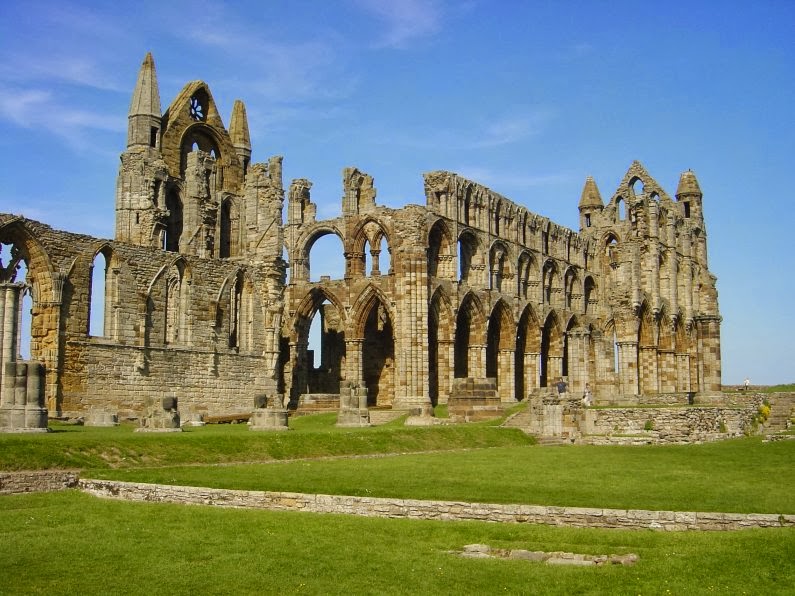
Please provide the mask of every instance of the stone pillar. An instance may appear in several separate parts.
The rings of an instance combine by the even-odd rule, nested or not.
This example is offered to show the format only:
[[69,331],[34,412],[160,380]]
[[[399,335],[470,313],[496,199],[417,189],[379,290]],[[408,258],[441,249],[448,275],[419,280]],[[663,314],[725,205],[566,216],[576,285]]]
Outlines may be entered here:
[[438,364],[437,368],[438,380],[438,403],[443,405],[447,403],[452,390],[454,375],[454,365],[453,367],[455,345],[454,340],[443,339],[438,341]]
[[468,376],[472,378],[486,378],[486,357],[487,345],[482,345],[473,344],[469,346],[468,355]]
[[524,378],[525,398],[535,391],[539,386],[539,372],[538,365],[540,357],[540,353],[536,352],[524,352]]
[[690,370],[690,357],[688,353],[678,353],[675,355],[676,361],[676,391],[691,391]]
[[567,332],[568,342],[568,383],[570,392],[579,394],[583,392],[586,380],[586,359],[587,354],[585,349],[587,333],[580,331],[572,331]]
[[547,386],[550,387],[554,386],[555,384],[562,375],[562,366],[563,360],[562,356],[553,356],[549,355],[547,361]]
[[641,394],[658,394],[659,378],[657,366],[657,348],[654,346],[640,346],[638,354],[638,373],[640,390]]
[[515,389],[515,350],[500,349],[497,356],[498,360],[497,364],[498,368],[498,393],[502,402],[516,402]]
[[345,340],[346,350],[346,355],[344,377],[347,381],[353,382],[358,384],[363,382],[362,349],[364,340],[359,338]]
[[618,371],[619,381],[619,393],[625,395],[638,395],[638,343],[634,341],[617,342],[619,353],[619,362],[620,370]]
[[15,387],[16,369],[14,365],[17,359],[17,340],[19,332],[19,305],[22,286],[18,284],[1,284],[0,289],[0,298],[3,304],[2,335],[2,344],[0,348],[0,369],[2,369],[2,376],[0,388],[0,403],[5,407],[12,407],[15,403]]
[[698,318],[699,354],[702,364],[702,374],[700,390],[706,392],[721,392],[721,364],[720,341],[720,317],[714,316],[704,316]]

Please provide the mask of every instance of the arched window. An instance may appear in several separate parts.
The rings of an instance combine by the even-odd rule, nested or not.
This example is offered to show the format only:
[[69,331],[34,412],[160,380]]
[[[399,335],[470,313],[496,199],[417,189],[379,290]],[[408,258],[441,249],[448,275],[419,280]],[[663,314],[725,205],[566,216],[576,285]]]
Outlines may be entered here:
[[309,269],[311,277],[310,281],[320,281],[322,277],[327,277],[330,279],[343,279],[346,271],[345,266],[344,250],[341,239],[335,234],[331,233],[327,233],[315,239],[309,250]]
[[91,267],[89,292],[90,294],[88,327],[88,335],[96,337],[104,337],[109,330],[106,326],[106,285],[109,263],[104,253],[100,251],[95,256]]
[[174,252],[179,252],[179,243],[183,228],[183,207],[177,190],[173,188],[169,190],[166,199],[166,208],[169,213],[166,223],[166,228],[163,242],[163,250]]
[[623,221],[626,217],[626,209],[625,202],[620,196],[616,201],[616,213],[617,221]]

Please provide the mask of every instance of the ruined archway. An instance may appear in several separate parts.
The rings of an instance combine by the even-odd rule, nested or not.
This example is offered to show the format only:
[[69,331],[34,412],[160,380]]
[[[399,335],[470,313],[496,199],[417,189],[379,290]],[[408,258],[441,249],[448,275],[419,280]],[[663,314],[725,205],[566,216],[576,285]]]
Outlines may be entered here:
[[563,356],[564,352],[563,335],[560,325],[559,319],[556,313],[552,310],[548,315],[542,328],[541,339],[540,370],[540,386],[545,387],[552,386],[559,378],[563,376]]
[[492,311],[488,323],[486,353],[486,378],[495,378],[497,390],[504,402],[514,398],[514,389],[515,341],[516,333],[512,315],[505,301],[499,300]]
[[368,407],[391,407],[395,391],[395,341],[393,319],[384,299],[380,292],[371,286],[362,295],[364,299],[360,301],[361,307],[356,310],[358,314],[355,335],[361,338],[361,378],[367,389],[367,399]]
[[485,326],[485,321],[481,304],[473,294],[469,293],[465,297],[458,310],[455,333],[454,360],[455,366],[453,375],[457,378],[474,377],[479,378],[484,376],[485,370],[484,354]]

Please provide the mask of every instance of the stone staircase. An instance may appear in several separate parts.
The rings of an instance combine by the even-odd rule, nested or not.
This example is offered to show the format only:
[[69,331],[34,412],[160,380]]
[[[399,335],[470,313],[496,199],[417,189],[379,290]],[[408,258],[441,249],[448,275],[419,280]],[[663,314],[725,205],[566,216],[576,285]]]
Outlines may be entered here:
[[375,426],[386,424],[408,414],[408,410],[378,409],[372,408],[369,410],[370,418],[370,425]]
[[790,429],[790,420],[793,415],[793,410],[795,410],[795,394],[788,394],[773,394],[768,399],[770,406],[770,414],[768,419],[765,424],[765,432],[781,432]]

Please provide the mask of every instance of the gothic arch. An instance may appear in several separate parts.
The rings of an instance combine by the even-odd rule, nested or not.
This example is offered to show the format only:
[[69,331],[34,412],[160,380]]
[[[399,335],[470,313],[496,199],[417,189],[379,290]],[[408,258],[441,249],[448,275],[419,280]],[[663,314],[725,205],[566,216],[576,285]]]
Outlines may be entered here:
[[373,264],[372,274],[380,273],[379,260],[382,240],[386,239],[387,250],[391,256],[392,246],[385,225],[373,216],[368,216],[358,225],[352,236],[352,241],[345,251],[349,256],[350,262],[348,270],[352,276],[366,275],[367,248],[369,244]]
[[292,273],[292,281],[310,281],[311,271],[311,265],[310,261],[312,249],[317,240],[326,235],[335,235],[339,240],[343,259],[344,257],[346,238],[343,232],[339,230],[337,226],[332,223],[325,222],[313,226],[303,234],[294,247],[295,254],[290,255],[294,266]]
[[430,228],[428,236],[428,273],[429,277],[438,277],[442,279],[455,280],[455,250],[452,239],[452,235],[446,222],[441,219],[437,219]]
[[468,292],[463,298],[457,311],[455,333],[455,344],[454,373],[456,378],[469,377],[482,377],[485,372],[482,350],[485,346],[486,335],[484,309],[482,304],[473,292]]
[[492,243],[489,253],[489,288],[502,293],[504,286],[504,281],[512,277],[510,253],[508,246],[504,241],[498,240]]
[[518,324],[516,337],[515,396],[517,400],[521,400],[537,389],[539,385],[539,358],[541,350],[541,342],[540,325],[537,315],[529,303],[521,313]]
[[563,354],[564,352],[563,333],[557,313],[554,310],[549,312],[544,322],[541,335],[540,374],[540,383],[542,387],[552,386],[559,378],[563,376]]
[[511,309],[504,300],[500,299],[495,305],[488,320],[486,351],[486,377],[496,379],[498,394],[512,400],[515,396],[513,391],[516,339],[516,329]]
[[373,285],[369,285],[360,295],[352,309],[352,338],[361,339],[361,378],[367,388],[369,407],[391,405],[395,384],[395,350],[394,315],[384,294]]

